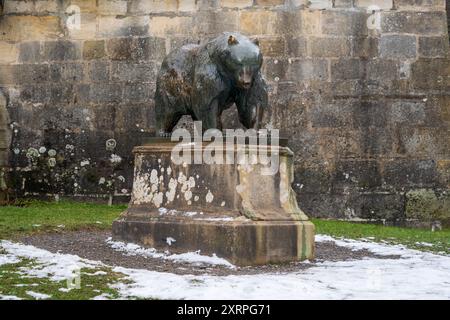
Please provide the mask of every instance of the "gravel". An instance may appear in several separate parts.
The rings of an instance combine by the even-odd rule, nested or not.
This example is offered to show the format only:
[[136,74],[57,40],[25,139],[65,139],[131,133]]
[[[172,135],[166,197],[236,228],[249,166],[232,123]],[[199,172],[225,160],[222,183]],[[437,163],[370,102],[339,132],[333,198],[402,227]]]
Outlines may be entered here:
[[379,256],[367,250],[353,250],[344,247],[338,246],[332,241],[316,242],[315,252],[317,257],[312,261],[308,262],[295,262],[286,264],[230,268],[224,266],[216,265],[196,264],[184,262],[177,262],[159,258],[154,258],[138,255],[130,255],[113,249],[106,241],[111,235],[110,231],[78,231],[74,232],[51,233],[35,235],[22,238],[21,241],[25,244],[32,245],[55,253],[74,254],[86,259],[100,261],[111,266],[117,266],[136,269],[144,269],[161,272],[168,272],[178,274],[189,274],[198,275],[202,274],[217,275],[235,275],[269,273],[282,273],[293,272],[307,269],[323,261],[333,261],[360,260],[366,258],[375,258],[392,259],[399,258],[399,256]]

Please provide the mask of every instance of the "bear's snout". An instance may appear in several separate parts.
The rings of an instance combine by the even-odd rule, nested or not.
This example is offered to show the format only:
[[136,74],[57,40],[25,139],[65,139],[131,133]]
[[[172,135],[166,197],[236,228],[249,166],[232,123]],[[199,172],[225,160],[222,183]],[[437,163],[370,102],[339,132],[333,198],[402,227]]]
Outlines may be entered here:
[[247,89],[246,90],[251,88],[251,81],[242,81],[240,84],[240,85],[243,89]]
[[246,89],[250,89],[252,82],[252,74],[248,68],[243,68],[243,69],[239,74],[239,79],[238,84],[241,88]]

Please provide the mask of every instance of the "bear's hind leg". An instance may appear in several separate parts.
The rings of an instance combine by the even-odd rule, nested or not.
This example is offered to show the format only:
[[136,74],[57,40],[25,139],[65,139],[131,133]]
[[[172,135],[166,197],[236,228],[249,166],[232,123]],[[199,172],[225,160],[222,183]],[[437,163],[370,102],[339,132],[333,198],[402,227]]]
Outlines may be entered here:
[[175,127],[180,119],[183,115],[182,113],[166,113],[162,118],[157,125],[157,134],[161,137],[170,137],[174,127]]
[[204,132],[209,129],[215,129],[222,130],[221,115],[221,113],[217,100],[213,100],[208,108],[202,109],[201,108],[202,112],[198,115],[198,119],[202,121],[202,131]]

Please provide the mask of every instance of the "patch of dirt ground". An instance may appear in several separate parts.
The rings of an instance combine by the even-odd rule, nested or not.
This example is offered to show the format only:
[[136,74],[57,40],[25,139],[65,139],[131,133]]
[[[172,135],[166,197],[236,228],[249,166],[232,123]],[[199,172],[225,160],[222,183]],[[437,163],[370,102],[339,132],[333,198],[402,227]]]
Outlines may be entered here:
[[106,241],[111,235],[110,231],[78,231],[74,232],[65,232],[34,235],[22,238],[21,242],[28,245],[32,245],[55,253],[74,254],[86,259],[100,261],[111,266],[119,266],[127,268],[153,270],[151,271],[168,272],[178,274],[189,274],[198,275],[202,274],[219,275],[227,275],[273,273],[280,273],[293,272],[309,268],[322,261],[334,261],[357,260],[368,258],[396,259],[400,256],[382,256],[374,254],[367,250],[359,250],[355,251],[341,246],[337,246],[333,241],[316,242],[315,252],[316,256],[315,260],[308,263],[302,262],[295,262],[286,264],[244,267],[239,267],[234,269],[222,266],[173,261],[157,258],[153,258],[140,255],[132,255],[113,249]]

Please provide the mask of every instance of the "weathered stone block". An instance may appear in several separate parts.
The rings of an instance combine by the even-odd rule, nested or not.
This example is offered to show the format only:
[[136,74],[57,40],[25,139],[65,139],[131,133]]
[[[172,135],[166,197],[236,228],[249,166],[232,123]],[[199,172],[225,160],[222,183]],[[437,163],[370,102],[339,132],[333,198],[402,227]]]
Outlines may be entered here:
[[187,35],[192,33],[194,25],[192,22],[192,17],[172,17],[158,16],[154,16],[150,18],[149,27],[149,35],[160,36]]
[[408,59],[415,58],[417,54],[416,40],[416,36],[402,35],[382,35],[380,42],[380,56],[383,58]]
[[144,36],[148,35],[148,31],[150,22],[150,18],[147,16],[100,16],[98,20],[98,31],[97,35],[100,37],[123,37],[140,36]]
[[392,9],[393,5],[393,0],[355,0],[355,6],[358,7],[363,8],[376,7],[383,10],[388,10]]
[[89,78],[92,82],[96,82],[109,81],[110,77],[110,66],[109,62],[101,61],[93,61],[88,64],[88,72]]
[[277,34],[287,36],[296,36],[304,34],[304,29],[303,25],[307,22],[302,16],[303,10],[280,10],[274,11],[276,10],[270,12],[276,13],[276,19],[274,22],[274,27],[276,30]]
[[438,181],[438,177],[436,167],[436,162],[433,160],[393,159],[391,160],[387,160],[384,164],[384,169],[383,176],[384,182],[388,185],[399,188],[416,187],[434,187]]
[[2,16],[0,23],[0,30],[3,30],[0,34],[0,40],[15,41],[31,40],[36,41],[36,40],[55,39],[59,38],[59,36],[63,34],[63,30],[61,26],[59,17],[53,16],[18,16],[13,15],[9,16]]
[[151,99],[152,100],[154,93],[149,84],[138,82],[136,83],[129,83],[125,86],[124,91],[124,100],[128,102],[135,103],[147,102],[148,103]]
[[86,104],[91,102],[90,97],[90,84],[86,84],[82,83],[83,84],[77,83],[79,84],[75,84],[74,89],[77,104]]
[[[187,44],[193,44],[200,43],[200,39],[194,36],[193,37],[181,36],[175,36],[170,39],[170,45],[168,49],[169,52],[176,49],[181,47]],[[165,48],[159,48],[165,51]]]
[[419,55],[425,57],[445,57],[449,55],[449,42],[448,37],[444,36],[442,37],[419,37]]
[[61,40],[59,41],[48,41],[43,43],[43,52],[42,57],[44,61],[60,61],[73,60],[77,60],[81,58],[81,47],[79,43],[65,40]]
[[287,61],[283,59],[279,59],[267,58],[269,59],[265,59],[265,61],[262,67],[263,72],[265,76],[268,81],[278,81],[286,79],[286,75],[289,65]]
[[348,208],[347,199],[341,195],[328,194],[312,193],[304,193],[300,192],[297,197],[300,204],[301,202],[302,209],[308,212],[311,217],[322,218],[327,218],[342,219],[346,218],[346,208]]
[[296,81],[307,80],[328,80],[328,61],[321,59],[303,59],[301,60],[296,60],[291,63],[288,68],[288,72],[287,77],[292,80]]
[[49,85],[49,102],[52,104],[56,104],[61,103],[68,104],[72,102],[74,97],[74,89],[73,85],[69,84],[53,84]]
[[82,40],[90,39],[95,38],[97,30],[97,15],[94,13],[81,13],[79,22],[81,23],[77,27],[76,20],[74,24],[70,19],[65,21],[66,26],[68,35],[71,39]]
[[97,103],[120,102],[122,98],[122,93],[123,87],[121,84],[113,83],[99,83],[90,85],[89,96],[90,101]]
[[178,8],[177,6],[178,11],[183,12],[192,12],[197,10],[199,5],[198,0],[178,0],[177,2]]
[[322,33],[326,34],[343,36],[346,35],[367,35],[368,31],[367,24],[367,19],[369,15],[367,13],[358,11],[323,11],[322,16],[321,22],[322,28]]
[[285,49],[285,43],[284,38],[280,37],[273,37],[269,38],[260,38],[258,39],[260,44],[259,45],[261,49],[263,56],[274,57],[279,57],[284,55]]
[[348,38],[330,38],[314,37],[310,37],[309,40],[310,52],[312,57],[338,57],[342,56],[347,57],[350,55],[351,49],[351,44]]
[[79,63],[53,63],[49,65],[50,80],[54,82],[80,82],[84,80],[84,68],[83,64]]
[[129,11],[131,13],[144,14],[177,11],[177,0],[137,0],[130,2],[130,6]]
[[308,7],[312,9],[329,9],[333,7],[333,1],[331,0],[310,0],[309,3]]
[[251,7],[253,4],[253,0],[220,0],[220,6],[227,8],[242,8]]
[[367,67],[366,75],[367,79],[372,80],[376,80],[383,81],[397,79],[400,77],[400,64],[398,61],[385,59],[372,59],[367,62]]
[[[321,24],[323,18],[322,11],[318,10],[301,10],[299,18],[297,13],[293,18],[300,21],[300,26],[299,30],[293,30],[294,33],[299,32],[304,34],[317,35],[322,33],[322,29]],[[295,27],[297,24],[291,24]]]
[[132,59],[133,51],[132,47],[133,45],[133,39],[131,38],[119,38],[117,39],[113,39],[107,40],[106,45],[107,54],[111,60],[130,60]]
[[239,29],[239,12],[234,10],[227,11],[201,11],[194,16],[193,21],[193,27],[195,27],[195,34],[191,34],[188,36],[195,36],[201,39],[214,37],[218,34],[224,32],[234,31]]
[[39,103],[44,104],[49,102],[50,100],[49,87],[46,85],[26,85],[21,87],[19,96],[21,101],[23,102],[32,103]]
[[34,3],[31,1],[25,1],[21,0],[19,1],[13,0],[9,0],[11,1],[6,1],[4,2],[3,13],[6,14],[28,14],[33,13],[34,9]]
[[99,0],[98,3],[98,13],[108,15],[125,15],[127,12],[127,1],[123,0]]
[[165,57],[166,53],[166,42],[164,38],[150,37],[143,38],[136,38],[132,46],[132,56],[133,60],[142,61],[153,60],[157,60],[161,61]]
[[347,127],[352,125],[353,118],[353,114],[355,106],[350,102],[346,102],[344,103],[318,104],[315,105],[310,108],[310,120],[313,127],[327,127],[331,128],[338,127]]
[[437,169],[439,176],[439,183],[445,188],[450,189],[450,160],[441,160],[437,161]]
[[425,103],[421,101],[420,102],[414,101],[400,101],[392,103],[390,110],[389,117],[390,121],[404,125],[413,126],[423,125],[426,119]]
[[245,34],[255,35],[273,35],[278,33],[278,21],[276,12],[263,10],[258,10],[256,11],[242,11],[240,15],[240,31]]
[[70,5],[74,5],[80,8],[80,11],[83,13],[95,13],[97,10],[97,0],[70,0]]
[[330,192],[331,188],[332,174],[332,168],[324,161],[318,161],[320,160],[312,162],[301,162],[296,168],[296,177],[295,181],[294,188],[298,193],[317,193],[317,194]]
[[389,128],[381,128],[368,126],[370,127],[361,130],[360,135],[360,141],[361,145],[362,153],[370,157],[377,156],[388,156],[393,153],[394,139],[395,134],[393,130]]
[[114,62],[111,67],[111,72],[112,80],[117,81],[126,81],[124,82],[132,81],[136,81],[147,82],[156,80],[156,75],[155,66],[153,62],[137,64],[125,62]]
[[[149,220],[145,221],[133,218],[131,214],[124,213],[124,218],[113,223],[113,239],[138,243],[148,246],[179,252],[187,252],[200,249],[204,254],[214,254],[227,259],[234,264],[242,266],[281,263],[310,259],[314,257],[314,226],[310,221],[292,223],[263,221],[239,224],[227,222],[196,221],[195,219],[183,219],[179,221]],[[180,240],[175,242],[169,247],[166,240],[169,236]]]
[[330,93],[334,97],[338,98],[342,97],[343,98],[350,98],[359,97],[364,90],[365,89],[363,85],[363,80],[359,79],[352,79],[348,80],[333,81],[328,84]]
[[105,41],[103,40],[87,40],[89,41],[84,41],[83,46],[83,59],[87,60],[98,59],[104,58],[106,54],[105,49]]
[[23,42],[19,44],[19,61],[21,62],[25,62],[34,63],[41,62],[41,54],[40,49],[41,51],[41,45],[39,41],[33,41],[31,42]]
[[291,57],[305,57],[308,55],[307,48],[307,41],[305,37],[288,37],[286,40],[287,51],[287,55]]
[[374,37],[358,37],[352,39],[352,56],[356,57],[365,58],[373,58],[377,56],[378,56],[379,52],[378,45],[379,47],[379,39]]
[[306,6],[308,4],[308,0],[285,0],[285,5],[289,8],[297,8]]
[[357,104],[354,109],[353,116],[354,123],[356,127],[364,129],[368,127],[373,127],[382,128],[387,126],[388,122],[389,109],[385,101],[361,101],[361,103]]
[[448,143],[441,143],[440,134],[442,134],[442,129],[426,128],[401,127],[396,131],[398,132],[397,153],[411,157],[421,157],[425,158],[429,157],[436,158],[440,158],[444,153],[446,148],[448,148]]
[[382,32],[386,33],[433,34],[445,34],[446,16],[445,12],[424,12],[404,11],[392,12],[383,12],[381,24]]
[[17,66],[15,65],[0,65],[0,84],[4,85],[13,84],[16,82],[15,79],[15,74]]
[[6,41],[0,41],[0,64],[5,64],[14,63],[17,61],[18,57],[19,51],[14,43],[4,42]]
[[23,64],[21,65],[16,65],[13,75],[15,76],[16,83],[23,84],[28,83],[45,82],[49,80],[49,69],[48,65]]
[[35,3],[35,12],[42,13],[57,13],[59,9],[58,7],[58,3],[56,1],[50,0],[37,0],[33,2]]
[[450,96],[441,96],[437,97],[436,105],[438,106],[438,110],[436,113],[440,115],[440,117],[441,121],[446,122],[450,124]]
[[341,59],[337,60],[333,60],[331,63],[331,78],[333,81],[346,80],[355,79],[359,79],[362,77],[364,68],[363,62],[359,59]]
[[[122,155],[127,155],[127,159],[128,163],[133,164],[134,162],[132,150],[133,146],[137,143],[144,143],[143,139],[149,135],[143,132],[147,132],[152,126],[150,117],[153,111],[153,103],[148,94],[148,86],[136,83],[131,84],[127,84],[124,91],[124,98],[128,103],[119,105],[116,108],[115,124],[116,132],[120,132],[124,134],[117,135],[115,153]],[[133,181],[133,172],[123,172],[126,173],[127,188],[131,185],[129,181]],[[134,96],[135,90],[140,91],[140,96],[135,97],[142,101],[140,102],[134,100]],[[130,137],[129,132],[133,132],[134,137]],[[146,100],[143,98],[145,97],[149,98]],[[139,85],[141,88],[137,89]]]
[[398,9],[402,9],[421,10],[425,8],[427,9],[432,8],[434,8],[438,10],[444,10],[445,6],[445,0],[395,0],[395,8]]
[[405,218],[404,208],[405,198],[402,193],[393,194],[381,193],[374,193],[372,194],[361,194],[356,197],[354,205],[360,213],[360,217],[364,219],[375,220],[384,220],[390,222],[402,222]]
[[285,1],[286,0],[255,0],[255,5],[264,6],[273,6],[284,5]]
[[350,128],[342,131],[339,127],[331,130],[330,134],[332,134],[334,144],[333,153],[339,158],[348,158],[355,159],[359,158],[362,153],[363,155],[363,147],[361,141],[362,131],[367,129],[359,129],[355,130]]
[[448,89],[450,86],[450,59],[445,59],[439,58],[429,59],[421,58],[414,62],[411,66],[411,76],[413,87],[416,89],[428,90],[433,89]]
[[335,0],[334,3],[334,7],[339,8],[349,8],[353,7],[353,0]]

